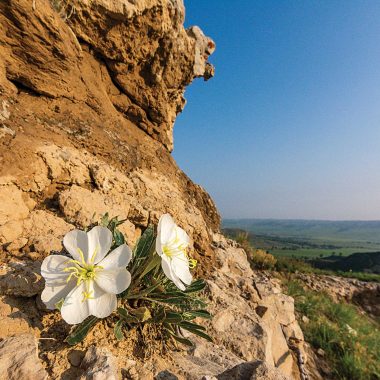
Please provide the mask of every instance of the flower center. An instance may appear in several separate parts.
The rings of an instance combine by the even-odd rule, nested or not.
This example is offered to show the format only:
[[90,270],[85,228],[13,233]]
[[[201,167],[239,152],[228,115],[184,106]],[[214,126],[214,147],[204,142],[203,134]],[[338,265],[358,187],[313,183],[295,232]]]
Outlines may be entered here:
[[162,248],[163,253],[169,258],[171,259],[175,257],[185,260],[184,261],[188,260],[189,264],[189,266],[191,269],[195,268],[197,264],[197,260],[190,258],[188,252],[188,248],[187,244],[181,243],[176,230],[176,234],[175,237],[167,242]]
[[97,272],[103,268],[102,266],[94,264],[95,259],[98,249],[96,248],[88,264],[85,260],[83,252],[80,248],[76,248],[79,253],[81,258],[81,261],[72,259],[67,261],[67,267],[62,271],[69,273],[66,281],[69,282],[74,276],[77,280],[76,286],[78,286],[83,282],[85,282],[86,288],[87,290],[82,292],[83,296],[83,301],[93,298],[92,295],[93,291],[89,290],[90,281],[94,280]]

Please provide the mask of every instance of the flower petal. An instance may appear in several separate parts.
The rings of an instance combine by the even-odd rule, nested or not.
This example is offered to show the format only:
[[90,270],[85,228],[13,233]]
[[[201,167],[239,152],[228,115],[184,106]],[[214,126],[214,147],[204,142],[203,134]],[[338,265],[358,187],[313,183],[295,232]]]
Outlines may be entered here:
[[176,226],[176,233],[177,237],[181,243],[187,247],[190,243],[190,238],[186,232],[181,228],[178,226]]
[[84,300],[84,295],[83,293],[87,291],[86,286],[86,282],[82,282],[82,283],[73,289],[68,295],[65,299],[61,309],[61,314],[63,319],[69,324],[76,324],[80,323],[87,318],[90,314],[89,305],[88,300]]
[[119,294],[127,289],[131,282],[131,276],[129,272],[125,269],[107,270],[102,270],[97,273],[95,279],[96,284],[100,287],[106,292],[112,294]]
[[95,282],[91,282],[90,291],[91,289],[93,298],[87,300],[89,308],[90,314],[95,316],[99,318],[104,318],[110,315],[117,307],[117,299],[115,294],[109,294],[103,291]]
[[67,267],[69,259],[68,257],[60,255],[51,255],[45,258],[41,266],[41,274],[45,280],[45,288],[41,295],[41,299],[45,304],[48,309],[55,309],[57,303],[66,297],[75,286],[76,281],[73,277],[68,284],[67,280],[69,276],[69,274],[63,271]]
[[170,214],[165,214],[160,217],[160,218],[158,226],[158,236],[163,244],[167,243],[169,241],[173,234],[173,230],[176,226],[176,225],[173,219]]
[[46,285],[41,295],[41,299],[44,303],[48,309],[53,310],[56,308],[56,304],[66,297],[72,290],[76,286],[76,281],[73,279],[68,283],[65,282],[63,285]]
[[184,255],[180,255],[182,256],[176,256],[172,258],[171,266],[172,270],[179,279],[187,285],[190,285],[192,281],[192,276],[189,269],[189,263],[188,258]]
[[179,289],[183,291],[186,289],[184,285],[176,275],[173,271],[171,265],[171,259],[167,258],[164,254],[162,257],[161,265],[163,270],[165,274]]
[[[112,232],[108,228],[100,226],[96,226],[87,233],[88,241],[88,250],[89,254],[87,259],[86,257],[86,263],[90,260],[94,260],[95,265],[102,260],[109,251],[112,245]],[[95,251],[96,255],[94,256]]]
[[88,244],[88,240],[87,233],[80,230],[76,229],[69,232],[65,235],[63,240],[63,244],[65,248],[71,255],[75,260],[82,261],[78,248],[83,252],[85,259],[87,258],[89,249]]
[[115,249],[100,262],[99,263],[105,270],[118,269],[122,268],[126,268],[132,257],[132,252],[128,245],[124,244]]
[[175,229],[176,226],[170,214],[165,214],[160,217],[157,230],[156,247],[156,252],[161,256],[163,255],[163,251],[162,248],[168,241],[174,237]]
[[60,284],[66,283],[67,277],[68,279],[68,274],[64,270],[69,265],[70,258],[62,255],[51,255],[46,257],[43,261],[41,265],[41,274],[44,278],[46,283],[50,285],[55,284],[55,285]]

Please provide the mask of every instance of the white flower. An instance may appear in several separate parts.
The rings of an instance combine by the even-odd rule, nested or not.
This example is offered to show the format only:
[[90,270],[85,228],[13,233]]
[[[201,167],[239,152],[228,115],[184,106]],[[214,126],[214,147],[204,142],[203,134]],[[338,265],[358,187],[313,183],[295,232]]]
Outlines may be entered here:
[[109,316],[117,307],[117,300],[116,295],[127,289],[131,281],[131,276],[126,268],[132,256],[130,248],[125,244],[121,245],[106,256],[112,246],[112,232],[105,227],[97,226],[87,233],[79,230],[73,230],[66,234],[63,240],[63,245],[71,255],[73,259],[60,255],[53,255],[46,257],[41,266],[41,273],[45,280],[45,288],[42,293],[41,297],[48,309],[55,309],[60,302],[64,300],[61,309],[62,318],[69,324],[78,324],[91,315],[101,318]]
[[189,269],[191,267],[195,267],[197,261],[188,257],[187,250],[190,242],[190,238],[184,230],[176,225],[172,218],[169,214],[165,214],[160,217],[158,228],[158,235],[156,241],[156,251],[162,257],[161,265],[165,274],[179,289],[184,290],[187,288],[183,284],[190,285],[192,281],[192,276]]

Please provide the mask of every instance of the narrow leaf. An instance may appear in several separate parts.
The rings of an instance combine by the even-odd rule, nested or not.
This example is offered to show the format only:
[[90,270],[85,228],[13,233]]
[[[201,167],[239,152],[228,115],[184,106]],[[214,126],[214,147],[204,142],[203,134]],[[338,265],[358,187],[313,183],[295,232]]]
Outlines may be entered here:
[[75,345],[83,340],[91,329],[96,323],[98,319],[97,317],[91,316],[74,328],[73,332],[66,338],[66,342],[71,345]]
[[193,329],[205,331],[206,329],[206,328],[200,325],[187,321],[183,321],[180,325],[180,327],[182,327],[188,330],[191,329]]
[[181,314],[176,312],[169,311],[165,311],[165,316],[164,321],[167,323],[179,323],[183,321],[183,318]]
[[152,244],[154,240],[154,231],[153,227],[149,226],[144,232],[138,241],[135,247],[134,252],[134,256],[137,257],[143,256],[145,254],[149,253],[149,249]]
[[205,339],[208,341],[213,342],[212,338],[208,335],[202,331],[201,331],[197,329],[192,329],[185,326],[180,325],[180,327],[188,331]]
[[211,319],[212,317],[210,313],[208,311],[204,310],[190,310],[192,311],[187,311],[185,314],[190,316],[193,318],[199,317],[200,318],[207,319]]
[[123,318],[124,322],[129,323],[137,323],[139,322],[137,318],[129,314],[127,310],[123,308],[118,308],[117,311],[119,315]]
[[120,246],[120,245],[124,244],[125,240],[124,236],[123,235],[119,230],[115,229],[114,232],[113,237],[114,235],[115,244],[116,246]]
[[205,288],[206,284],[206,283],[204,280],[200,279],[195,281],[183,292],[188,293],[192,293],[199,292]]
[[166,331],[177,341],[185,345],[190,347],[194,347],[194,345],[189,339],[182,337],[179,336],[175,334],[171,331],[167,329]]
[[123,325],[123,320],[121,319],[118,321],[117,321],[114,327],[114,334],[116,338],[118,341],[122,341],[124,339],[124,335],[122,331]]
[[139,279],[141,279],[151,271],[161,264],[161,259],[159,255],[158,254],[154,254],[151,260],[146,267],[142,273],[139,277]]

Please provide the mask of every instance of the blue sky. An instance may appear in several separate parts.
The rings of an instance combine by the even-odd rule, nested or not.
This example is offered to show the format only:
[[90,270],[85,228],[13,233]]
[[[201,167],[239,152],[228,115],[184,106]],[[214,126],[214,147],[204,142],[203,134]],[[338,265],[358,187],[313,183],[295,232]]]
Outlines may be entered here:
[[210,60],[216,67],[216,76],[206,83],[200,78],[189,86],[185,95],[188,102],[183,112],[177,119],[174,132],[175,142],[173,154],[179,165],[193,180],[203,186],[213,197],[224,218],[255,218],[354,219],[380,219],[380,1],[336,1],[332,0],[304,1],[256,1],[186,0],[186,26],[199,25],[205,33],[215,40],[217,48]]

